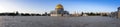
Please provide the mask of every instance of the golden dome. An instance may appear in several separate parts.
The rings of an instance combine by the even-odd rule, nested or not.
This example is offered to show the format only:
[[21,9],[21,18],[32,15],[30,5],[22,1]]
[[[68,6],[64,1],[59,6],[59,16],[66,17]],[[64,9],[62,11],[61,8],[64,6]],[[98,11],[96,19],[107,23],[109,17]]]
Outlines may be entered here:
[[63,9],[63,6],[60,4],[59,3],[56,7],[56,9]]

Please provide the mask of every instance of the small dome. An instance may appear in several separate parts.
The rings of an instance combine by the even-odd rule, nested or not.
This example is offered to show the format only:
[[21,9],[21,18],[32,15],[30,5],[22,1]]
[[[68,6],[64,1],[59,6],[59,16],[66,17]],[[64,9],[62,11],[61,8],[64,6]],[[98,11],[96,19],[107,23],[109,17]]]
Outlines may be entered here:
[[118,11],[120,11],[120,7],[118,7]]
[[117,8],[120,9],[120,7]]

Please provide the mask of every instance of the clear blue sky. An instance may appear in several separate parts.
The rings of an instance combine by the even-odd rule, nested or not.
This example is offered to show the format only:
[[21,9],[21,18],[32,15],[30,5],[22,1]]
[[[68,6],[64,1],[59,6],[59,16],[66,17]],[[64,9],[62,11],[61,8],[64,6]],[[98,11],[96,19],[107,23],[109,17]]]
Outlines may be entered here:
[[55,9],[56,5],[58,4],[62,4],[63,5],[65,10],[71,12],[69,13],[74,13],[75,11],[80,12],[112,12],[117,11],[117,8],[120,7],[120,0],[0,0],[0,12],[10,12],[19,11],[21,13],[40,13],[49,12]]

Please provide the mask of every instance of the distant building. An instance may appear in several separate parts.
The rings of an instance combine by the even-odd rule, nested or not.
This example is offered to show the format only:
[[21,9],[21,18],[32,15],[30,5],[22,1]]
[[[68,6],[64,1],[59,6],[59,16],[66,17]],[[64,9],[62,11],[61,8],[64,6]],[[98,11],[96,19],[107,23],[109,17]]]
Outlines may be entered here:
[[69,12],[64,10],[63,6],[60,4],[58,4],[55,9],[55,10],[50,12],[50,16],[68,16],[69,14]]
[[89,16],[87,14],[83,14],[82,16]]
[[104,12],[100,13],[100,16],[109,16],[111,14],[108,12]]
[[70,15],[72,16],[81,16],[81,14],[77,12],[76,12],[72,14]]
[[120,18],[120,7],[117,8],[119,9],[115,12],[112,12],[110,16],[113,17]]
[[118,7],[117,16],[117,18],[120,18],[120,7]]
[[115,12],[111,12],[111,15],[109,16],[113,17],[117,17],[117,11]]

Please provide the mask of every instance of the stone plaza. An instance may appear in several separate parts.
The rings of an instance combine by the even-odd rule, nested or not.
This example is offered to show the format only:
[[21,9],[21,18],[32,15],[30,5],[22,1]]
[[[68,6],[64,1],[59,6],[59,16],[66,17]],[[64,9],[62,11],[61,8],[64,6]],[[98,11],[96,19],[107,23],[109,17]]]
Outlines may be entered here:
[[120,26],[120,20],[115,18],[103,16],[88,16],[74,17],[62,17],[58,16],[60,17],[48,16],[0,16],[0,27],[120,27],[119,24]]

